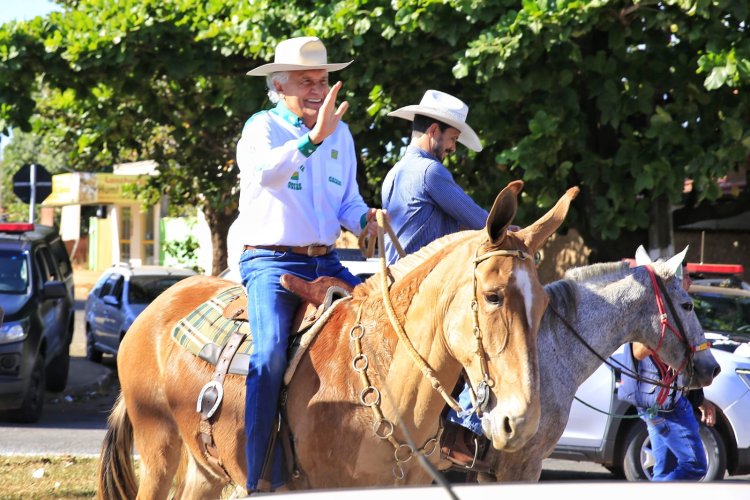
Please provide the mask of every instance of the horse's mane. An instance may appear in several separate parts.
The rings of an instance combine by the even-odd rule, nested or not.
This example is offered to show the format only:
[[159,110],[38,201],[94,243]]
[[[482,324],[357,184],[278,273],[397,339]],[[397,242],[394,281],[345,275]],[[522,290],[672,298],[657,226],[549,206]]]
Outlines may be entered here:
[[[567,270],[564,274],[564,279],[567,279],[579,282],[595,281],[599,282],[605,279],[609,280],[616,279],[624,275],[624,271],[630,268],[627,262],[616,261],[618,262],[609,262],[593,264],[574,268]],[[617,273],[615,277],[609,275]]]
[[569,320],[573,319],[577,313],[578,307],[578,302],[575,289],[578,285],[591,285],[602,286],[618,280],[627,275],[631,270],[627,262],[612,262],[600,263],[568,269],[562,279],[552,282],[544,286],[545,291],[549,299],[549,307],[560,313],[564,317]]
[[[387,269],[395,282],[401,281],[412,271],[428,261],[432,259],[431,268],[438,263],[440,259],[433,259],[436,255],[445,253],[451,249],[456,242],[467,239],[476,234],[476,231],[460,231],[462,232],[452,233],[437,239],[417,251],[402,258]],[[377,273],[366,280],[363,284],[357,287],[357,291],[361,291],[365,293],[375,293],[381,290],[381,282],[380,273]]]

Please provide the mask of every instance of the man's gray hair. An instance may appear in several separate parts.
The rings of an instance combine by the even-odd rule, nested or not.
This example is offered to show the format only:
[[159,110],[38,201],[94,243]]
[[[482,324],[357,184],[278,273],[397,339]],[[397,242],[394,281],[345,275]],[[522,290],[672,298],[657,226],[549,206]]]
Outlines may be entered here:
[[278,72],[274,72],[267,75],[266,80],[268,91],[267,95],[272,103],[275,104],[280,100],[280,96],[276,90],[274,82],[277,82],[283,85],[287,82],[289,77],[289,73],[285,71]]

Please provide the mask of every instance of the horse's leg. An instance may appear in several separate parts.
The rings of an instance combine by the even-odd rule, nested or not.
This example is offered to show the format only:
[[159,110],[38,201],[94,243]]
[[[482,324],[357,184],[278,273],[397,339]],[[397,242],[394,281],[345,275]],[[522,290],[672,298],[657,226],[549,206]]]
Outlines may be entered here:
[[215,475],[205,469],[203,465],[196,461],[192,454],[183,454],[183,465],[185,466],[184,479],[180,496],[175,496],[175,498],[193,499],[206,498],[220,498],[225,485],[223,481],[217,479]]
[[131,415],[134,430],[135,444],[141,459],[141,467],[140,482],[137,499],[167,499],[179,462],[182,444],[177,426],[169,414],[166,405],[138,406],[136,414]]

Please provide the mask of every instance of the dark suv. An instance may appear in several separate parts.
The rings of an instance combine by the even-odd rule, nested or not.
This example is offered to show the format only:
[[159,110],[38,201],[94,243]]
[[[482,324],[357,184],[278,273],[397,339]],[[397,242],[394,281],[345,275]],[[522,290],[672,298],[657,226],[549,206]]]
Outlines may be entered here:
[[69,351],[74,325],[74,292],[72,268],[67,251],[56,229],[48,226],[19,223],[0,223],[0,306],[4,313],[0,330],[0,409],[2,417],[15,421],[31,423],[40,419],[43,406],[45,389],[52,391],[63,391],[67,383],[70,357]]

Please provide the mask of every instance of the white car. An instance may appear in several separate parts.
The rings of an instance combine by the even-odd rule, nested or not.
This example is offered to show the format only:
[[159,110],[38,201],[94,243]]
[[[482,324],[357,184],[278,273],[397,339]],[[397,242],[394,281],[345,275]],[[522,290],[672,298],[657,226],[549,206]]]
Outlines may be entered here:
[[86,354],[88,359],[95,362],[101,362],[103,353],[116,355],[121,340],[137,316],[160,294],[174,284],[183,279],[198,274],[191,269],[159,266],[142,266],[132,267],[126,264],[117,264],[103,272],[88,294],[85,310],[86,342]]

